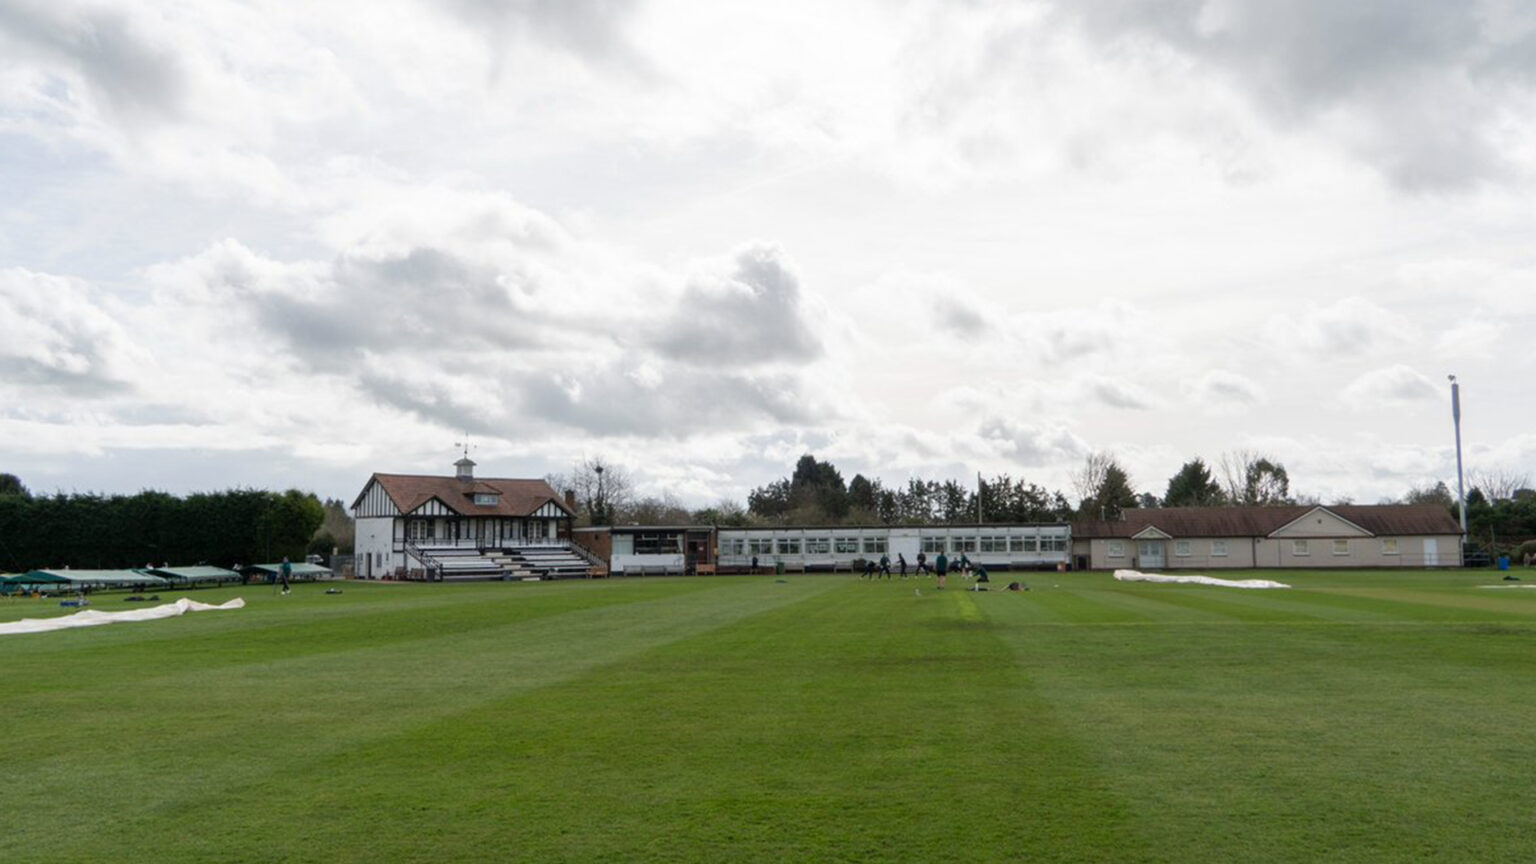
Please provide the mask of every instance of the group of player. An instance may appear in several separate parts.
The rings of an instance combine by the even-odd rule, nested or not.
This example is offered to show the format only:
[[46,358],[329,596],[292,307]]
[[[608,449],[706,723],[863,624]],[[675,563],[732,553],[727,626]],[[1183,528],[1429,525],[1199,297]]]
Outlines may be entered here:
[[[947,576],[952,571],[969,579],[973,578],[978,585],[989,581],[988,571],[984,565],[972,563],[964,552],[953,562],[941,551],[936,556],[930,569],[926,554],[922,552],[917,553],[915,577],[925,574],[936,577],[939,589],[946,587]],[[866,559],[860,578],[875,579],[882,577],[888,579],[892,578],[891,560],[887,554],[882,554],[878,560]],[[898,553],[897,562],[899,577],[905,579],[909,577],[909,565],[903,553]]]

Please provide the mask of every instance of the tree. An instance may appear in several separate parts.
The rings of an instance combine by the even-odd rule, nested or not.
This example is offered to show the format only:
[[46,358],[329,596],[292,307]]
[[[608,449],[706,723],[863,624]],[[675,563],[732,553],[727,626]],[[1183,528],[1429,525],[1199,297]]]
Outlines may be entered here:
[[1486,469],[1468,472],[1468,482],[1471,487],[1482,490],[1484,494],[1490,501],[1495,502],[1513,499],[1517,491],[1527,488],[1531,485],[1529,475],[1502,469]]
[[1081,501],[1079,512],[1084,518],[1107,520],[1117,520],[1124,510],[1138,507],[1140,502],[1128,475],[1118,464],[1112,455],[1107,453],[1090,453],[1085,459],[1085,463],[1075,479],[1079,492],[1086,491]]
[[[334,548],[342,554],[352,554],[355,543],[355,523],[343,502],[336,499],[326,499],[323,503],[324,514],[321,526],[317,530],[311,544],[312,550],[329,557]],[[321,538],[329,538],[329,545],[320,544]],[[316,551],[315,546],[324,546]]]
[[11,495],[27,498],[31,497],[29,491],[17,475],[6,473],[0,473],[0,496]]
[[1220,484],[1214,478],[1203,460],[1198,457],[1185,463],[1169,481],[1162,505],[1170,507],[1201,507],[1218,506],[1225,503],[1226,497]]
[[628,507],[633,497],[633,487],[628,472],[600,457],[584,458],[573,466],[568,474],[553,474],[546,476],[546,480],[557,493],[573,491],[576,498],[576,523],[584,525],[614,525],[615,515]]
[[849,481],[847,496],[852,509],[873,512],[877,509],[877,486],[861,474],[857,474]]
[[752,490],[748,493],[748,512],[754,516],[771,521],[778,521],[783,519],[791,509],[790,482],[786,477]]
[[939,516],[944,522],[949,524],[972,521],[976,518],[972,493],[954,480],[947,480],[940,486],[938,499],[939,503]]
[[263,541],[262,554],[272,560],[282,557],[302,559],[310,541],[324,519],[324,509],[314,494],[291,489],[279,495],[271,495],[269,502],[258,523],[258,532]]
[[1103,486],[1107,470],[1114,462],[1112,455],[1106,452],[1090,452],[1085,458],[1083,465],[1072,479],[1080,501],[1085,502],[1095,497]]
[[1434,486],[1412,487],[1402,500],[1407,504],[1438,505],[1449,509],[1456,506],[1455,496],[1450,492],[1444,481],[1437,481]]
[[1288,473],[1282,464],[1266,456],[1249,451],[1235,451],[1223,455],[1221,465],[1226,495],[1230,503],[1248,506],[1274,506],[1292,503],[1289,487]]
[[734,527],[744,527],[750,525],[750,519],[746,510],[738,501],[723,498],[713,506],[701,509],[691,514],[689,521],[693,524],[703,524]]
[[813,518],[819,515],[819,521],[837,520],[848,512],[850,502],[847,488],[839,472],[831,463],[818,461],[810,454],[805,454],[798,461],[790,480],[790,496],[793,508],[804,511]]
[[618,515],[621,522],[644,525],[676,525],[688,523],[690,514],[672,493],[665,493],[661,496],[647,496],[633,501]]

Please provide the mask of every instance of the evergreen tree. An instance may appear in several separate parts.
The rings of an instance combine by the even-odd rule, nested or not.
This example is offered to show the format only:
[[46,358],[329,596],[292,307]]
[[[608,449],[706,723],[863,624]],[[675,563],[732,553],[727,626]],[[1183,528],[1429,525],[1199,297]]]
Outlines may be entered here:
[[1183,465],[1179,471],[1170,479],[1163,500],[1163,506],[1174,507],[1199,507],[1218,506],[1225,503],[1225,495],[1221,486],[1202,459],[1197,457]]

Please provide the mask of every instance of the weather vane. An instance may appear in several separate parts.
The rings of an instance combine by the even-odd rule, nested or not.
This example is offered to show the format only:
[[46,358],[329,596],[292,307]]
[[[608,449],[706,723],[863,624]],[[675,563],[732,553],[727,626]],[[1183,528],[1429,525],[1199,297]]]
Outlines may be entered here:
[[463,436],[463,442],[455,442],[454,446],[462,450],[463,458],[468,459],[470,451],[474,448],[470,441],[469,433],[466,431]]

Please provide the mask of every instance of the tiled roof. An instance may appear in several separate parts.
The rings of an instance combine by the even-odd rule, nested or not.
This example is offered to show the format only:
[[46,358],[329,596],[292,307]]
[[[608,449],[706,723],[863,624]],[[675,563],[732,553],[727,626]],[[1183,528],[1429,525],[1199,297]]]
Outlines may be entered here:
[[[1081,521],[1073,523],[1073,536],[1079,538],[1130,538],[1152,525],[1173,537],[1265,537],[1317,508],[1306,505],[1270,507],[1195,507],[1126,509],[1120,521]],[[1435,505],[1334,505],[1321,508],[1377,536],[1433,535],[1460,534],[1460,527],[1445,508]]]
[[[466,485],[454,477],[387,474],[377,473],[372,476],[390,497],[402,514],[407,514],[435,496],[451,509],[464,516],[493,516],[526,517],[550,501],[565,511],[564,503],[546,481],[539,479],[476,478]],[[477,505],[473,499],[474,494],[498,494],[498,503],[494,505]]]

